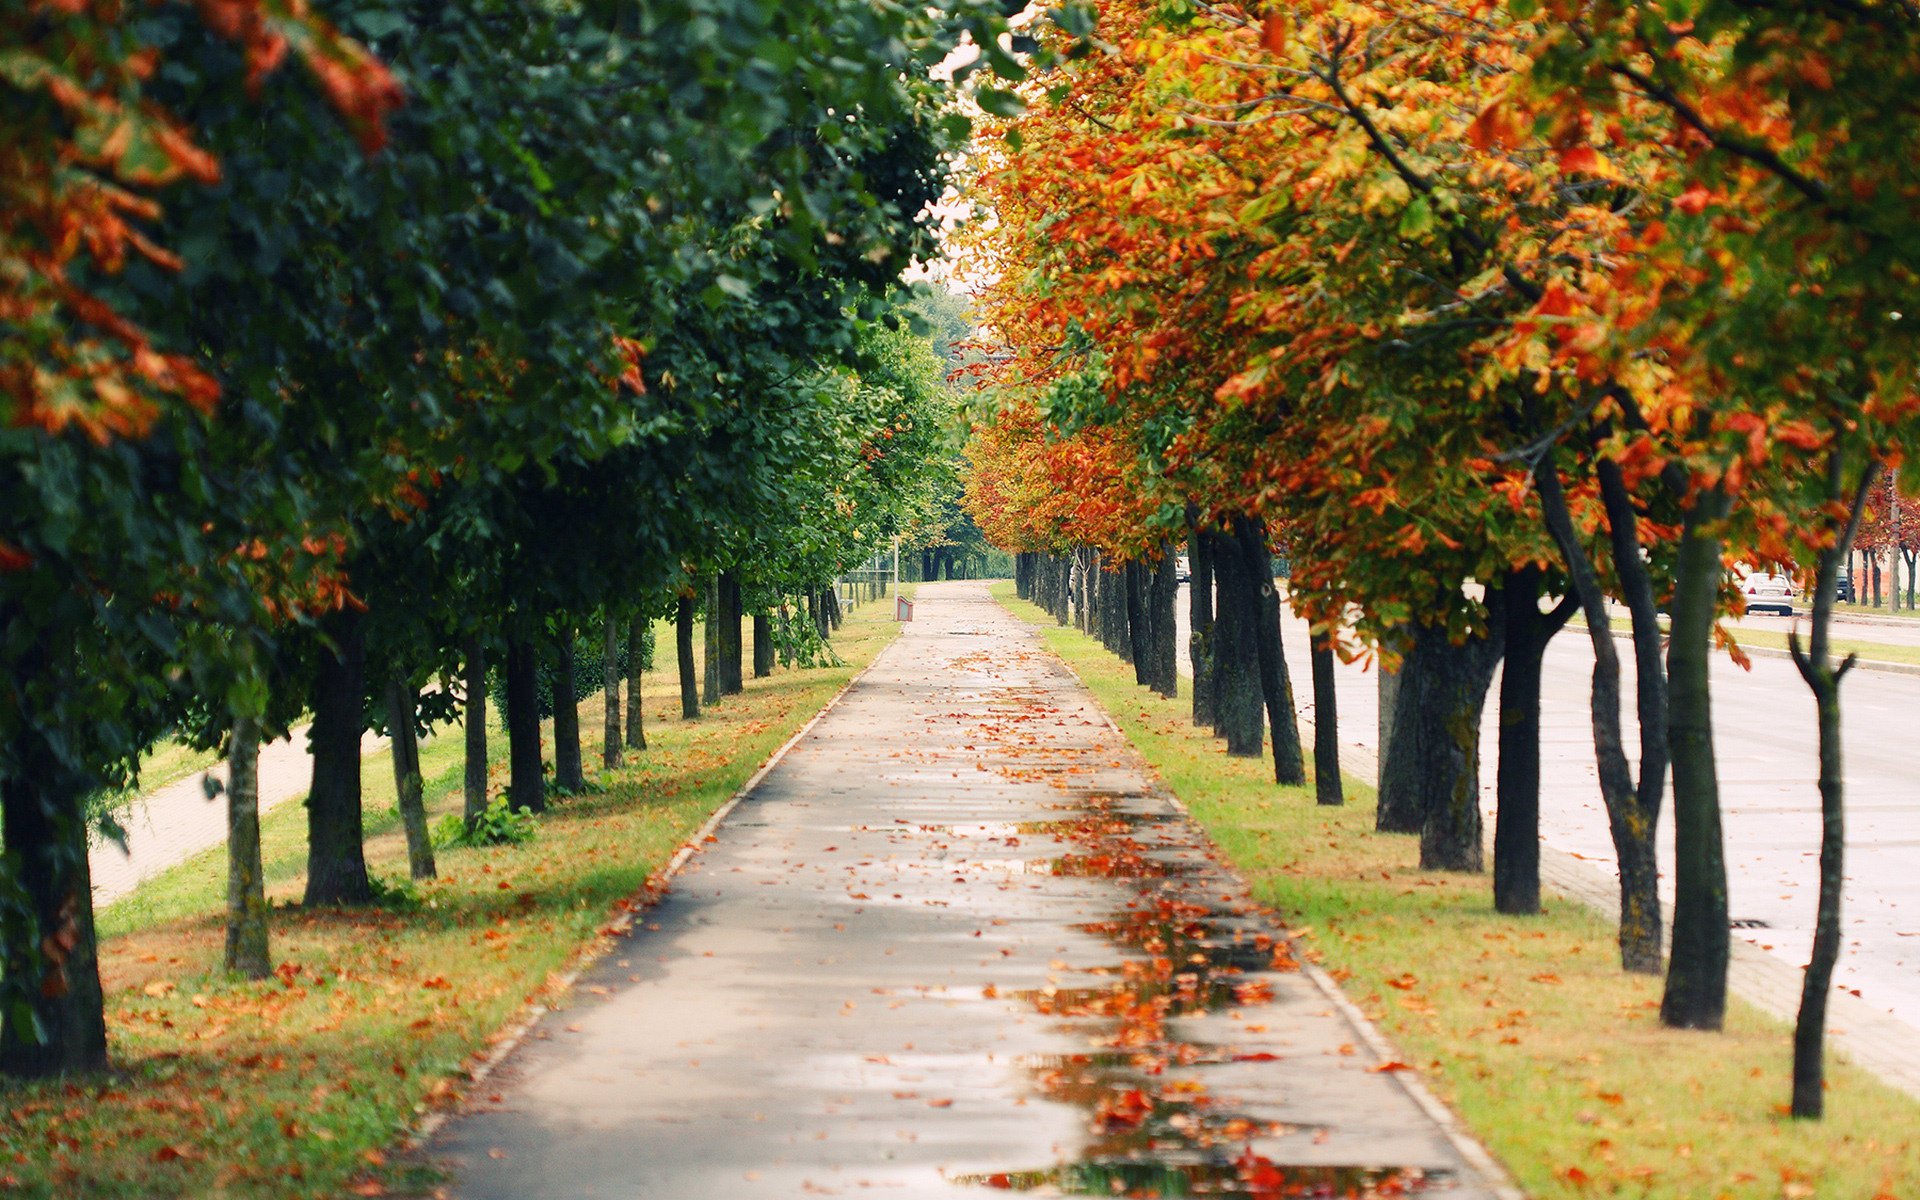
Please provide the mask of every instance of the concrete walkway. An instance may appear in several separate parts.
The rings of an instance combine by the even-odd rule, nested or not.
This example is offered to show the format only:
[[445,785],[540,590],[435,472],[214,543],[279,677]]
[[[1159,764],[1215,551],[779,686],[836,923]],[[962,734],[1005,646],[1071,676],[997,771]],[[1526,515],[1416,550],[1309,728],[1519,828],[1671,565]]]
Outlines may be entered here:
[[[88,853],[95,908],[126,896],[146,880],[209,848],[224,844],[227,836],[227,807],[223,793],[209,801],[205,781],[210,776],[225,786],[225,763],[137,798],[122,821],[127,833],[127,848],[95,835]],[[263,815],[283,802],[306,794],[311,781],[312,761],[307,748],[307,729],[301,726],[287,738],[262,746],[258,774],[259,805]],[[371,754],[387,746],[387,739],[369,734],[362,739],[362,754]]]
[[922,586],[915,621],[737,807],[656,908],[578,980],[568,1009],[546,1015],[425,1148],[453,1172],[447,1195],[470,1198],[788,1198],[818,1195],[943,1198],[999,1190],[1102,1196],[1151,1187],[1164,1194],[1404,1194],[1478,1200],[1516,1195],[1407,1071],[1380,1069],[1390,1051],[1320,973],[1295,967],[1278,923],[1252,903],[1069,672],[975,582]]

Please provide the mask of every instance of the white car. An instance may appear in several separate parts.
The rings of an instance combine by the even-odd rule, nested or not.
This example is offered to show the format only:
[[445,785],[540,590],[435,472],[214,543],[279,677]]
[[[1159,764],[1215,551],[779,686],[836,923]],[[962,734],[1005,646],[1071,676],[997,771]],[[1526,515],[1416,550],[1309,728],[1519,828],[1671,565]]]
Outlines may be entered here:
[[1765,571],[1736,573],[1736,585],[1746,600],[1746,612],[1773,612],[1792,617],[1798,592],[1790,577]]

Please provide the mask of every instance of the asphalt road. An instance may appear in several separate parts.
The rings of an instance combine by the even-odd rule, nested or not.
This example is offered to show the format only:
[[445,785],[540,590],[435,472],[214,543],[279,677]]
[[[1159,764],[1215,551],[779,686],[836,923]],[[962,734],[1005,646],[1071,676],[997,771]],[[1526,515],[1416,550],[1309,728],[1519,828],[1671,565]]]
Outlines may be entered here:
[[[1746,672],[1722,655],[1713,668],[1714,718],[1733,919],[1764,923],[1736,933],[1797,967],[1804,967],[1811,942],[1817,890],[1818,806],[1815,714],[1811,695],[1788,660],[1756,657]],[[1844,746],[1849,816],[1844,948],[1835,981],[1920,1030],[1920,773],[1915,726],[1920,716],[1920,676],[1859,669],[1843,684]],[[1542,720],[1542,841],[1613,872],[1615,863],[1595,772],[1589,701],[1593,652],[1584,630],[1571,627],[1554,640],[1544,662]],[[1341,745],[1371,751],[1377,747],[1378,676],[1358,665],[1341,665],[1336,684]],[[1289,614],[1283,624],[1286,652],[1302,717],[1313,719],[1306,625]],[[1497,765],[1496,676],[1482,730],[1482,801],[1491,821]],[[1920,644],[1920,629],[1851,622],[1837,635],[1887,643]],[[1670,874],[1673,829],[1669,807],[1660,826],[1663,873]],[[1623,640],[1623,695],[1632,696],[1632,660]],[[1751,617],[1748,627],[1787,629],[1786,617]],[[1180,645],[1187,644],[1185,587],[1179,597]],[[1637,736],[1630,708],[1624,719],[1629,746]]]

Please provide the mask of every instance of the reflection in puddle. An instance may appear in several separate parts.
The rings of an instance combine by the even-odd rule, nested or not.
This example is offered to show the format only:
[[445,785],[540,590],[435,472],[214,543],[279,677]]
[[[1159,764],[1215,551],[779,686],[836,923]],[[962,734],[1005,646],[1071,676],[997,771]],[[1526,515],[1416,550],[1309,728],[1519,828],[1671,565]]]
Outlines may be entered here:
[[1060,839],[1071,849],[1050,861],[1053,874],[1113,879],[1125,889],[1118,912],[1076,928],[1109,940],[1118,952],[1113,963],[1077,971],[1078,980],[1002,994],[1065,1024],[1090,1047],[1084,1054],[1037,1056],[1021,1061],[1038,1094],[1085,1111],[1088,1138],[1074,1163],[963,1177],[957,1181],[986,1188],[1051,1195],[1224,1198],[1230,1200],[1335,1197],[1357,1200],[1417,1195],[1446,1182],[1446,1174],[1378,1165],[1304,1165],[1274,1162],[1255,1151],[1254,1140],[1297,1131],[1235,1111],[1231,1101],[1212,1095],[1203,1076],[1209,1067],[1271,1061],[1273,1053],[1182,1037],[1176,1021],[1272,1000],[1271,984],[1261,974],[1297,970],[1288,945],[1264,931],[1222,891],[1222,880],[1167,819],[1128,808],[1127,797],[1092,793],[1070,818],[1022,824],[1017,832]]

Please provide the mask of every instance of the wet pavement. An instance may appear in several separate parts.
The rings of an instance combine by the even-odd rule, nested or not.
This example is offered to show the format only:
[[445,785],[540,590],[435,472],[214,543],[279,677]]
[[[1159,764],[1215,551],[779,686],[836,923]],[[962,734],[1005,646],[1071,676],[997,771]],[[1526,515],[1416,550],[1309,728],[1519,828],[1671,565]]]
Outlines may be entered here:
[[913,625],[748,795],[652,910],[576,983],[569,1008],[545,1016],[425,1149],[452,1173],[445,1194],[465,1198],[942,1197],[1003,1193],[1245,1198],[1426,1196],[1478,1200],[1507,1194],[1448,1120],[1319,973],[1297,967],[1276,918],[1252,904],[1071,675],[975,583],[923,587]]

